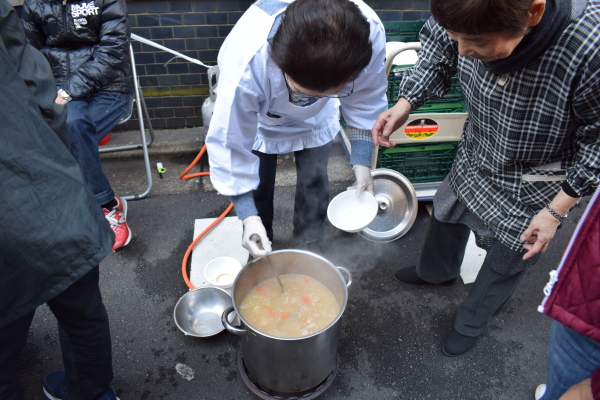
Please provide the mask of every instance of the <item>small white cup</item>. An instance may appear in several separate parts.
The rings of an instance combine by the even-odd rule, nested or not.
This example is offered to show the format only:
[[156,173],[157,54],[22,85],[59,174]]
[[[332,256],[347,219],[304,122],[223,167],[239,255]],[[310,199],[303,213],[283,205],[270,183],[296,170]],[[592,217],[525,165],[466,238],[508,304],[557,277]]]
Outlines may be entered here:
[[235,258],[227,256],[219,257],[212,260],[205,266],[204,273],[205,278],[209,285],[226,289],[231,287],[235,279],[242,268],[241,263]]

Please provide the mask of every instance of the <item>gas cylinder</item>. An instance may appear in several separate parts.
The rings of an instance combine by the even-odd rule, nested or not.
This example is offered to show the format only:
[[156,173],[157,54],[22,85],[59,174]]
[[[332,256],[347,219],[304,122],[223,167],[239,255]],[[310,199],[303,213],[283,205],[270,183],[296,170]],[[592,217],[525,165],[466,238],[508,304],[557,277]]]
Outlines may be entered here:
[[208,131],[209,127],[212,116],[217,95],[217,86],[219,73],[219,69],[217,65],[208,68],[207,73],[208,77],[209,89],[209,96],[205,100],[202,105],[202,111],[203,125],[206,133]]

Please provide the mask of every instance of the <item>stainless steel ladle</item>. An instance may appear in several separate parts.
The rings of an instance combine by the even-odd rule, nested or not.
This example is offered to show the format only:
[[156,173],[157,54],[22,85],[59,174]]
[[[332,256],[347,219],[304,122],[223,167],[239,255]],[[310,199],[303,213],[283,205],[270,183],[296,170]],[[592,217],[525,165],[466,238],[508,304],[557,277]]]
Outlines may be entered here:
[[[270,259],[270,257],[268,253],[265,257],[274,274],[282,292],[285,292],[284,287],[278,273]],[[261,250],[264,249],[262,245],[262,241],[260,239],[259,235],[255,234],[252,234],[249,239],[252,240],[256,241],[258,246]]]

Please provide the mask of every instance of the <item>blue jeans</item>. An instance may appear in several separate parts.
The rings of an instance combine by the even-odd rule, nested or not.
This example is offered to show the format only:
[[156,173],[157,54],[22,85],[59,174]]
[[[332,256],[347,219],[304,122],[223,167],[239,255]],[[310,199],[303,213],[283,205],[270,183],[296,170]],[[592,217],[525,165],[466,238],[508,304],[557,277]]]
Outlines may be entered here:
[[75,100],[67,103],[67,123],[71,145],[71,151],[81,167],[88,188],[95,195],[100,205],[110,202],[114,197],[114,192],[102,169],[98,147],[98,142],[112,130],[122,118],[126,116],[129,110],[132,95],[118,92],[99,91],[90,95],[83,99]]
[[581,335],[555,320],[551,329],[546,366],[546,391],[541,400],[556,400],[563,394],[573,385],[591,377],[592,373],[600,364],[600,343],[588,337]]

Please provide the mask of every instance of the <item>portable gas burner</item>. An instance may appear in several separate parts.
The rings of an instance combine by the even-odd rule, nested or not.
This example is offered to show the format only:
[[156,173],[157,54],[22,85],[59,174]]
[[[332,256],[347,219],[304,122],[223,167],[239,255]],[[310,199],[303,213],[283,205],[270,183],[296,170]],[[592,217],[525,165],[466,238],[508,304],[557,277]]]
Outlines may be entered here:
[[336,377],[339,365],[339,357],[337,357],[333,371],[319,384],[312,388],[301,392],[279,392],[265,387],[256,381],[249,373],[245,366],[241,352],[238,357],[238,368],[243,381],[253,394],[265,400],[310,400],[315,399],[326,391],[331,385],[335,377]]

